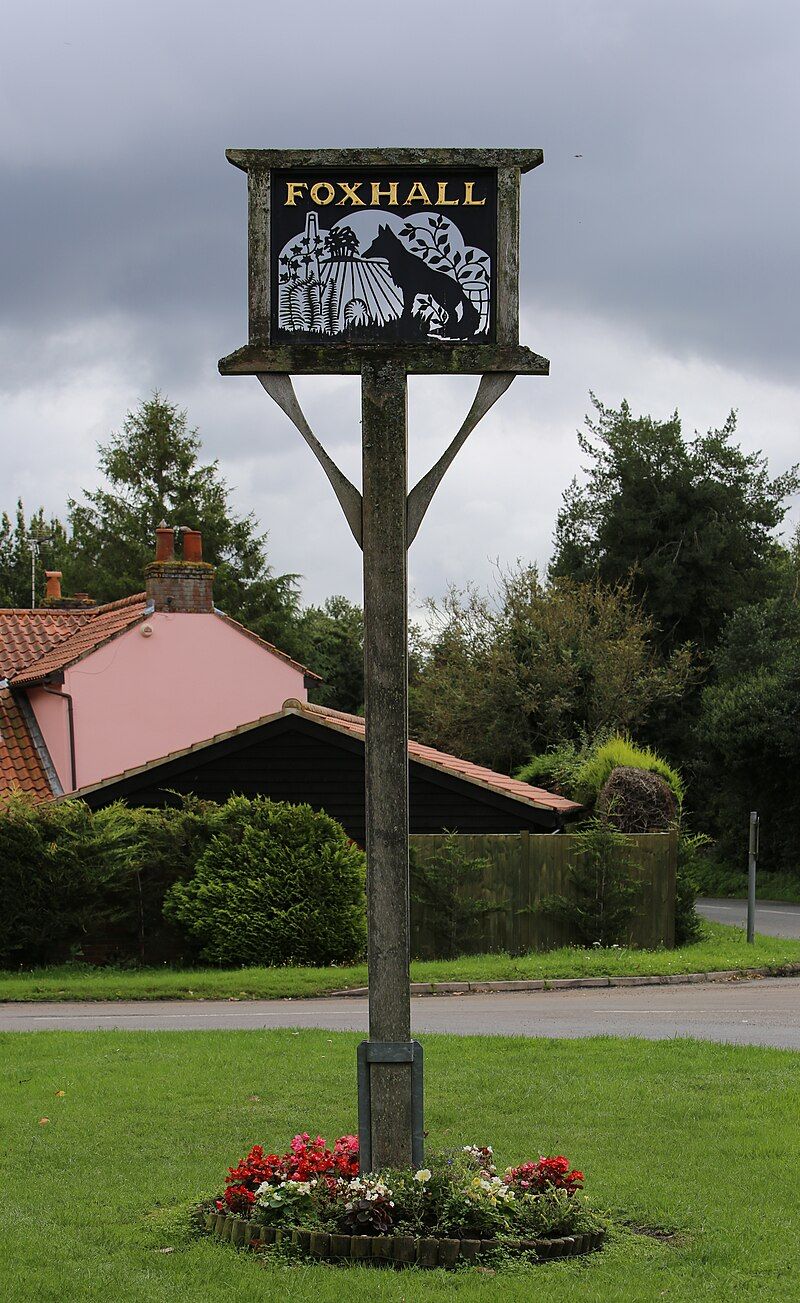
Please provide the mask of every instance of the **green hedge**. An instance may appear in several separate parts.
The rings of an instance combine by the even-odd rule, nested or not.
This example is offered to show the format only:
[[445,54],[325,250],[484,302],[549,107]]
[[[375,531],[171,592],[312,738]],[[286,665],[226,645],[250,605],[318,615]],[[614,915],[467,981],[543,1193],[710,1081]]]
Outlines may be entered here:
[[188,881],[176,882],[163,903],[165,916],[182,926],[201,945],[201,958],[217,966],[306,964],[311,966],[358,961],[366,948],[365,892],[365,857],[335,820],[304,805],[293,806],[258,797],[252,800],[236,797],[226,803],[223,820]]
[[[305,936],[309,964],[331,963],[332,942],[319,933],[320,900],[324,902],[332,930],[338,925],[342,936],[336,944],[351,958],[361,951],[365,926],[362,853],[350,845],[338,823],[309,809],[235,797],[222,805],[185,798],[171,808],[130,808],[119,802],[93,813],[85,803],[72,800],[37,805],[24,796],[14,796],[0,814],[0,966],[10,967],[60,961],[71,956],[98,953],[102,958],[154,962],[196,959],[200,950],[214,951],[195,915],[190,924],[174,905],[172,893],[181,884],[189,884],[195,871],[208,874],[215,859],[203,859],[210,847],[227,847],[231,863],[238,857],[256,877],[259,864],[268,866],[270,891],[285,913],[283,943],[276,948],[274,932],[257,958],[233,958],[228,962],[282,963],[289,946],[289,897],[300,888],[306,895]],[[303,930],[302,911],[297,900],[291,919],[298,937]],[[244,936],[249,925],[246,915],[240,917],[239,930]],[[341,875],[341,902],[336,899],[337,872]],[[165,918],[165,898],[172,902]]]

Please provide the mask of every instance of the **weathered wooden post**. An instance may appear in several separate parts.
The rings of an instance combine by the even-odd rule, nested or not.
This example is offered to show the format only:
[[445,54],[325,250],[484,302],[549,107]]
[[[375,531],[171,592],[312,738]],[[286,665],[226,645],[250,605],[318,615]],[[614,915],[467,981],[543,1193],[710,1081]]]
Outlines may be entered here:
[[[364,556],[366,744],[365,764],[369,995],[369,1039],[358,1048],[359,1135],[362,1170],[423,1163],[422,1049],[411,1037],[409,963],[407,660],[407,553],[438,485],[463,442],[517,374],[547,375],[549,362],[518,343],[519,175],[544,161],[540,150],[371,149],[342,151],[229,150],[228,160],[249,174],[249,343],[219,363],[224,375],[253,374],[293,422],[323,467]],[[407,483],[407,374],[480,374],[478,392],[464,422],[438,461],[409,493]],[[362,493],[336,467],[309,427],[294,393],[290,374],[362,374]]]

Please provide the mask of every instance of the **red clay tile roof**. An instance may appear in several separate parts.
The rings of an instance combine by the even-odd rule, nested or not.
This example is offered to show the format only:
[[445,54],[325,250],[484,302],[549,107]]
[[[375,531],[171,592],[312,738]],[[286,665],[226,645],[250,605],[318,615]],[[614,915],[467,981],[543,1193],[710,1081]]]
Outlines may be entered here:
[[[146,595],[141,593],[85,611],[38,609],[0,609],[0,677],[14,682],[15,686],[31,686],[53,673],[66,668],[142,619],[146,610]],[[218,618],[308,677],[319,679],[318,675],[222,612],[214,611]]]
[[[582,806],[563,797],[410,740],[408,745],[409,757],[418,762],[481,787],[540,809],[546,809],[568,816],[582,810]],[[249,732],[292,714],[301,716],[329,728],[364,739],[366,722],[363,718],[293,699],[286,699],[282,710],[156,759],[80,789],[71,795],[79,798],[83,795],[111,785],[137,774],[143,773],[164,763],[194,754],[215,744]]]
[[13,674],[26,668],[81,626],[89,618],[87,613],[68,611],[51,611],[43,608],[34,610],[0,609],[0,678],[11,678]]
[[[409,757],[431,767],[540,808],[544,807],[564,814],[575,813],[583,807],[564,797],[424,745],[409,739],[408,747]],[[331,710],[321,706],[295,701],[286,701],[283,710],[291,709],[298,713],[331,725],[361,738],[365,738],[365,720],[361,717]]]
[[65,666],[143,616],[145,609],[145,594],[137,594],[118,601],[86,610],[18,609],[0,609],[0,678],[22,682],[34,682],[48,673]]
[[144,594],[138,594],[96,608],[81,619],[81,624],[65,632],[64,636],[35,660],[10,676],[15,686],[29,686],[41,681],[48,675],[63,669],[84,657],[101,645],[143,619],[146,611],[146,599]]
[[25,718],[9,687],[0,687],[0,805],[14,788],[30,793],[38,800],[44,800],[53,796],[53,791],[29,732]]

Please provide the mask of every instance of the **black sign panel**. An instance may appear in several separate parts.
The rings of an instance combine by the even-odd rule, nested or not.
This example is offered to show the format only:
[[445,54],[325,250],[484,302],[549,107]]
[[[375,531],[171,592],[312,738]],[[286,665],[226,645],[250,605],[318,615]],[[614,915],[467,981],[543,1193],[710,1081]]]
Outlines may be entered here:
[[384,170],[323,171],[281,170],[271,172],[272,339],[355,342],[494,341],[497,244],[497,204],[495,169],[460,170],[444,168],[438,171]]

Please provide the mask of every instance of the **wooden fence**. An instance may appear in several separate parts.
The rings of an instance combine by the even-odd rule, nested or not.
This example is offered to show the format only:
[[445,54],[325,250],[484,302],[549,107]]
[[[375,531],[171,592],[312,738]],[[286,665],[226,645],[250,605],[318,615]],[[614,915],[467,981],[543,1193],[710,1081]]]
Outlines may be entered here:
[[[577,941],[568,923],[537,911],[538,902],[554,894],[569,896],[569,871],[577,840],[572,834],[458,834],[459,844],[469,859],[487,858],[489,865],[479,878],[463,887],[463,898],[479,901],[489,908],[477,918],[472,943],[461,948],[470,953],[499,952],[518,954],[533,950],[547,950]],[[635,850],[629,869],[642,886],[628,941],[638,947],[674,946],[677,834],[673,832],[629,835]],[[436,937],[432,907],[411,900],[411,947],[414,958],[436,958]],[[416,862],[423,863],[446,841],[446,834],[412,834],[411,845]]]

